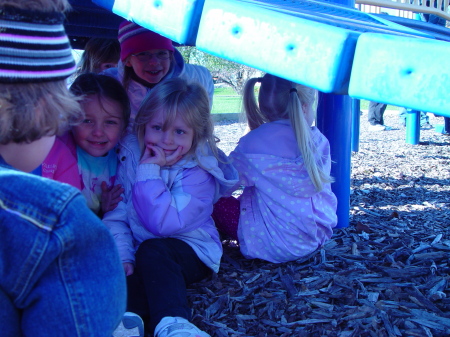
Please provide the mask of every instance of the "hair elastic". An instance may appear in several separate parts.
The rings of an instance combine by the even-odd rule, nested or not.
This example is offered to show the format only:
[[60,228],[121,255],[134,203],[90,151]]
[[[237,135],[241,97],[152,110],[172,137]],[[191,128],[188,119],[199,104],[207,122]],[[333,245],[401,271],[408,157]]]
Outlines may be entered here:
[[22,83],[52,81],[65,79],[75,72],[76,66],[72,53],[70,43],[63,26],[64,16],[61,12],[45,12],[20,9],[8,6],[0,7],[0,83]]
[[297,89],[295,88],[291,88],[289,92],[292,93],[293,92],[297,93]]

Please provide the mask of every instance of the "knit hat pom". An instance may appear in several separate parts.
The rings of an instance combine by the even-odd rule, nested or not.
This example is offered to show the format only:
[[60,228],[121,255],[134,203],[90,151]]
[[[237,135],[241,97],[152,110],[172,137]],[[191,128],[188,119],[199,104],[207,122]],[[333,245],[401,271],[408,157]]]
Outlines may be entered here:
[[174,48],[171,40],[156,33],[140,26],[133,22],[127,21],[123,21],[119,27],[118,37],[121,47],[120,57],[123,63],[131,54],[134,54],[154,49],[164,49],[174,51]]

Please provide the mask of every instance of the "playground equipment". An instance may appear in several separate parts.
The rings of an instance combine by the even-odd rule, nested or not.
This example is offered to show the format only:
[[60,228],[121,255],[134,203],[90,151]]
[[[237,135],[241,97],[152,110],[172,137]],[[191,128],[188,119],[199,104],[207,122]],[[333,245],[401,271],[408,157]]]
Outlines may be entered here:
[[[95,4],[106,9],[107,14],[115,13],[119,17],[134,21],[171,39],[179,44],[196,45],[200,50],[256,68],[317,89],[322,92],[318,110],[318,126],[330,141],[333,162],[332,173],[336,180],[332,187],[338,198],[338,211],[339,227],[348,226],[350,187],[351,134],[352,123],[351,112],[352,98],[371,100],[450,116],[450,67],[446,67],[450,46],[447,41],[438,39],[433,32],[413,29],[379,16],[371,15],[356,10],[352,1],[337,4],[329,2],[306,0],[183,0],[94,0]],[[83,5],[92,6],[88,0],[73,0],[72,5],[82,13]],[[76,18],[72,20],[72,28],[76,27]],[[68,29],[71,23],[69,16]]]

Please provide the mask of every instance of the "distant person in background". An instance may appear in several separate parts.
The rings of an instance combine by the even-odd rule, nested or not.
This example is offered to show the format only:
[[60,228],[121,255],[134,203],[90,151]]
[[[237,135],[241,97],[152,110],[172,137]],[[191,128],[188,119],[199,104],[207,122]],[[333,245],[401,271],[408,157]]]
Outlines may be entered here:
[[[387,104],[370,101],[369,103],[368,114],[369,127],[368,128],[369,131],[385,131],[392,130],[392,127],[384,125],[384,114],[387,107]],[[428,129],[432,127],[429,122],[429,118],[425,112],[421,112],[420,120],[421,128],[424,129]],[[400,124],[404,127],[406,126],[406,115],[411,109],[402,108],[399,113]]]
[[92,38],[85,44],[85,49],[78,64],[77,75],[89,72],[100,73],[107,69],[117,67],[120,57],[120,45],[117,39],[96,38]]
[[70,7],[67,0],[2,0],[0,4],[0,169],[0,336],[5,337],[32,336],[111,337],[124,314],[126,301],[126,288],[125,279],[115,243],[108,230],[90,210],[80,192],[71,186],[30,174],[44,159],[53,145],[56,135],[74,120],[79,120],[83,113],[75,97],[68,92],[65,79],[75,71],[75,63],[71,53],[70,43],[63,26],[64,18],[62,12]]
[[144,99],[155,86],[168,79],[179,77],[191,82],[197,82],[205,89],[208,95],[211,108],[214,91],[214,86],[211,74],[205,67],[197,65],[185,64],[182,55],[177,49],[173,47],[171,40],[154,32],[140,26],[132,22],[124,21],[119,25],[118,39],[121,46],[121,52],[118,67],[106,70],[105,74],[113,77],[119,80],[123,85],[129,96],[131,103],[131,113],[128,131],[131,132],[133,127],[135,116]]
[[[408,113],[410,113],[419,112],[419,111],[411,109],[406,108],[402,107],[399,113],[399,123],[404,127],[406,127],[406,117]],[[420,125],[421,129],[430,129],[433,127],[429,122],[429,118],[426,112],[420,111]]]
[[369,103],[368,112],[368,121],[370,125],[369,126],[368,130],[371,131],[385,131],[392,130],[392,128],[388,126],[384,125],[384,113],[386,109],[387,105],[387,104],[370,101]]

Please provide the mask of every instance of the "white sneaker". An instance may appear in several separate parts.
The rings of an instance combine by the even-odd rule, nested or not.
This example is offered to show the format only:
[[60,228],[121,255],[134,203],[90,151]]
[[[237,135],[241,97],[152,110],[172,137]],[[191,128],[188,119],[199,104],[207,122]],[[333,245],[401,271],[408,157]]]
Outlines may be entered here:
[[380,124],[377,124],[373,125],[369,125],[368,130],[371,131],[385,131],[392,130],[392,127],[391,127],[384,125]]
[[142,320],[140,316],[131,312],[126,312],[123,317],[121,322],[114,332],[112,337],[144,337],[144,325]]
[[180,317],[164,317],[158,324],[155,329],[155,336],[158,337],[210,337],[210,335],[196,327],[194,324],[190,323],[187,319]]

